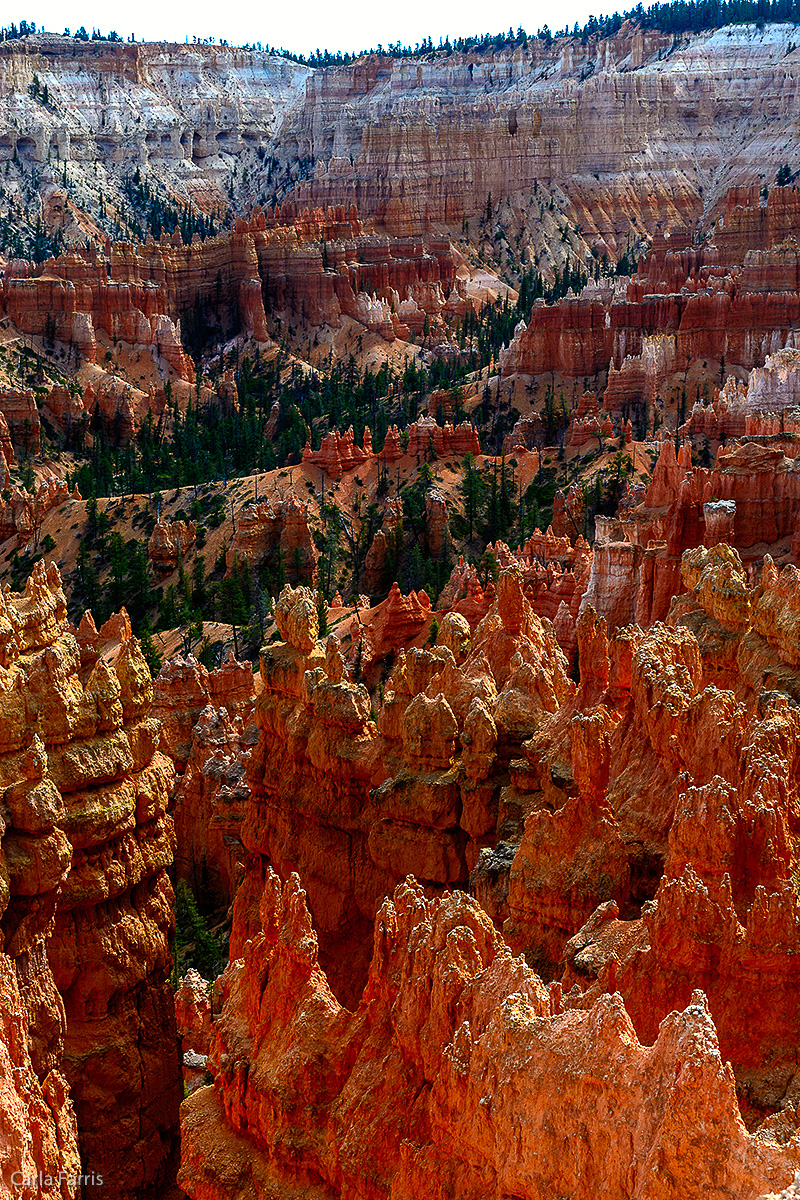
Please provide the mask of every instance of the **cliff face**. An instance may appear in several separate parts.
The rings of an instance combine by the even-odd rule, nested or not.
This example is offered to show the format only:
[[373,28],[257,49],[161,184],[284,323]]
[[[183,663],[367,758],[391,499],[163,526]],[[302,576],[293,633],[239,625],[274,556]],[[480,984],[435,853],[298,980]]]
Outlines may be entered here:
[[209,672],[191,656],[169,660],[155,680],[153,713],[162,719],[162,750],[172,758],[178,770],[173,802],[177,845],[175,860],[177,876],[187,882],[204,905],[228,906],[236,893],[244,868],[241,828],[249,792],[245,770],[257,738],[254,720],[254,680],[250,662],[239,663],[231,655],[225,664]]
[[253,565],[266,561],[274,570],[281,562],[299,577],[313,578],[319,554],[312,539],[307,503],[291,492],[287,497],[279,500],[251,501],[242,506],[237,516],[237,522],[226,557],[227,566],[230,571],[237,561]]
[[[33,1195],[39,1179],[50,1178],[50,1182],[41,1185],[39,1195],[54,1199],[75,1195],[78,1177],[82,1174],[75,1117],[66,1082],[58,1070],[37,1070],[32,1059],[29,1026],[32,1013],[20,989],[20,976],[26,984],[25,964],[31,953],[27,951],[20,956],[22,972],[16,970],[14,959],[3,953],[0,957],[0,1113],[4,1136],[0,1159],[0,1175],[6,1195],[11,1195],[10,1186],[16,1184],[18,1194]],[[54,989],[39,938],[33,957],[43,990]]]
[[[234,231],[184,245],[179,231],[145,243],[107,242],[103,250],[96,245],[36,264],[17,259],[4,271],[0,293],[0,308],[21,332],[60,342],[85,363],[96,364],[103,343],[147,351],[164,377],[191,384],[196,371],[182,340],[181,322],[189,329],[198,316],[223,339],[236,335],[266,344],[285,321],[302,322],[303,327],[339,327],[348,320],[390,342],[426,331],[435,341],[445,333],[446,324],[467,311],[466,283],[456,273],[456,259],[447,238],[392,238],[365,233],[354,208],[346,219],[343,208],[289,216],[273,209],[268,218],[260,211],[237,221]],[[164,410],[161,398],[131,391],[131,384],[114,379],[113,417],[121,405],[132,410],[121,436],[126,441],[147,409]],[[14,442],[20,445],[26,417],[29,450],[38,444],[38,414],[31,394],[0,407],[6,413]],[[63,430],[66,415],[56,403],[53,414]],[[93,397],[84,396],[84,409],[91,411]],[[16,413],[26,402],[33,412]],[[69,417],[81,417],[81,405]]]
[[[13,1142],[11,1155],[28,1154],[25,1161],[53,1165],[57,1146],[66,1166],[74,1166],[76,1117],[84,1174],[99,1177],[119,1197],[163,1195],[175,1168],[177,1107],[180,1099],[172,998],[167,981],[171,965],[172,891],[166,872],[175,851],[172,823],[166,812],[173,765],[157,752],[158,724],[148,716],[151,694],[149,672],[126,622],[120,622],[101,639],[87,621],[77,637],[69,628],[58,572],[39,563],[21,596],[6,594],[3,601],[4,779],[4,970],[12,990],[3,997],[12,1001],[15,972],[22,998],[15,1027],[4,1051],[18,1067],[19,1103],[31,1109],[28,1144]],[[88,1180],[86,1195],[101,1194],[101,1184]],[[41,1091],[26,1062],[26,1044]]]
[[[224,235],[184,245],[179,230],[156,241],[103,243],[95,213],[88,249],[34,266],[16,258],[3,274],[2,309],[21,332],[55,340],[86,364],[102,363],[111,344],[151,353],[160,374],[190,386],[195,373],[185,345],[198,320],[223,340],[237,334],[262,344],[296,337],[311,355],[318,327],[358,328],[389,343],[423,337],[436,346],[479,300],[467,264],[449,241],[472,221],[471,241],[516,238],[515,273],[536,260],[548,274],[569,254],[573,262],[619,256],[632,239],[652,238],[652,250],[629,285],[606,279],[553,306],[538,305],[501,356],[502,375],[557,373],[573,378],[600,377],[607,411],[652,422],[654,401],[691,360],[722,359],[747,371],[793,340],[800,315],[800,260],[792,240],[800,231],[800,210],[790,188],[774,189],[763,203],[755,183],[772,164],[780,140],[764,145],[761,127],[791,122],[799,68],[787,25],[756,31],[744,27],[678,40],[627,26],[611,41],[535,43],[482,57],[451,55],[413,62],[373,58],[316,73],[252,52],[195,47],[102,46],[43,36],[4,45],[6,139],[0,134],[21,188],[54,139],[71,178],[73,121],[105,140],[108,187],[115,188],[134,160],[146,176],[150,168],[173,194],[203,206],[218,183],[249,178],[232,203],[244,216]],[[97,72],[104,101],[89,87],[84,106],[70,107],[76,67],[85,61]],[[143,394],[115,398],[128,437],[155,399]],[[46,105],[28,91],[34,76],[52,99]],[[760,99],[743,113],[738,87]],[[228,108],[218,97],[223,78],[232,96]],[[194,120],[202,97],[204,133]],[[138,88],[162,97],[160,108]],[[95,130],[98,104],[107,119]]]
[[[775,174],[782,150],[762,137],[765,117],[782,126],[793,120],[800,68],[796,54],[787,54],[792,28],[770,27],[760,34],[741,27],[683,38],[627,27],[614,39],[539,43],[486,55],[452,55],[431,62],[373,59],[311,75],[302,102],[288,113],[275,139],[275,153],[283,163],[305,154],[315,161],[314,176],[296,187],[299,204],[357,203],[363,216],[374,217],[390,232],[409,232],[432,225],[479,221],[489,201],[508,197],[512,212],[538,216],[553,194],[569,223],[590,246],[597,239],[616,258],[631,231],[692,226],[716,210],[730,184],[760,184],[760,173]],[[747,95],[758,99],[743,106],[739,86],[746,79]]]
[[739,1117],[732,1073],[721,1057],[714,1025],[701,992],[663,1022],[652,1045],[641,1045],[620,996],[603,995],[586,1011],[561,1012],[536,975],[508,950],[477,903],[458,893],[433,902],[413,880],[399,887],[379,912],[366,992],[354,1013],[339,1006],[319,965],[317,940],[296,875],[284,885],[269,871],[260,904],[259,924],[246,958],[229,966],[211,1060],[216,1085],[199,1091],[183,1107],[181,1184],[194,1200],[213,1200],[234,1195],[273,1196],[291,1181],[312,1196],[458,1196],[471,1199],[497,1192],[538,1200],[557,1194],[577,1197],[750,1197],[788,1182],[800,1159],[800,1140],[789,1117],[785,1139],[752,1137]]
[[[62,196],[94,190],[94,162],[102,162],[107,176],[106,191],[113,206],[123,176],[136,166],[161,172],[171,196],[209,210],[224,205],[227,180],[237,156],[267,142],[278,126],[285,109],[295,101],[310,70],[267,53],[204,45],[174,46],[163,44],[81,42],[47,33],[4,44],[0,56],[0,91],[5,98],[0,115],[0,154],[4,160],[18,159],[44,170],[46,199],[62,188]],[[46,166],[57,153],[58,175]],[[35,76],[39,87],[36,95],[30,93]]]
[[[98,230],[105,220],[91,163],[101,160],[105,169],[105,204],[123,212],[129,201],[120,186],[133,167],[157,176],[168,197],[207,211],[224,207],[233,186],[237,211],[244,211],[264,196],[290,196],[294,210],[352,204],[382,232],[404,237],[468,220],[476,227],[489,202],[507,201],[515,222],[539,216],[553,198],[582,246],[601,245],[615,259],[631,235],[654,234],[657,225],[686,228],[719,213],[728,186],[745,189],[775,175],[794,115],[800,69],[789,26],[741,27],[679,38],[626,25],[614,39],[565,39],[476,54],[402,60],[374,57],[316,72],[262,52],[215,46],[83,43],[53,35],[38,35],[4,45],[0,62],[0,157],[39,170],[43,217],[73,232]],[[776,137],[762,136],[766,120]],[[57,150],[58,171],[47,165]]]
[[[591,377],[608,370],[603,403],[608,414],[640,414],[652,428],[654,402],[667,399],[669,387],[686,388],[686,364],[709,358],[724,365],[760,369],[769,353],[794,343],[800,300],[796,238],[800,230],[800,208],[793,188],[774,188],[765,201],[756,189],[733,188],[725,198],[726,207],[713,229],[713,239],[698,247],[691,245],[692,231],[678,227],[665,237],[660,227],[654,234],[651,248],[639,264],[638,272],[625,287],[620,280],[592,282],[577,296],[569,296],[553,306],[536,303],[527,326],[521,321],[510,344],[500,352],[501,373],[534,375],[553,370],[571,378]],[[769,377],[761,380],[746,410],[769,409],[776,390]],[[791,405],[789,395],[773,406],[777,412]],[[728,389],[735,390],[738,382],[731,378]],[[753,249],[749,236],[764,249]]]
[[[5,797],[0,828],[0,913],[3,943],[0,960],[0,1117],[4,1134],[0,1156],[3,1184],[8,1188],[14,1172],[33,1180],[40,1172],[57,1180],[61,1172],[75,1177],[81,1172],[74,1107],[64,1075],[65,1011],[46,951],[60,889],[71,867],[71,845],[63,830],[65,806],[50,776],[45,745],[32,720],[32,696],[21,684],[27,668],[66,626],[64,597],[54,577],[51,585],[40,568],[23,596],[3,598],[3,653],[4,729],[1,759]],[[50,1197],[75,1194],[75,1183],[63,1191],[60,1181],[42,1189]]]
[[797,433],[777,433],[745,435],[719,447],[713,468],[692,466],[691,445],[683,442],[677,455],[672,440],[662,441],[648,494],[629,494],[614,518],[596,517],[596,536],[587,586],[580,602],[582,609],[590,606],[607,620],[611,630],[634,621],[644,627],[666,617],[673,596],[682,591],[681,554],[702,544],[709,548],[723,541],[736,547],[752,570],[759,570],[765,546],[776,546],[776,553],[785,554],[796,535],[800,513],[800,463]]
[[48,336],[66,344],[90,364],[96,362],[100,334],[115,344],[119,340],[136,349],[146,348],[166,375],[193,382],[195,370],[181,343],[180,321],[206,305],[210,318],[224,334],[244,328],[252,335],[266,341],[263,304],[247,290],[254,278],[258,294],[258,264],[253,239],[245,229],[184,247],[179,233],[171,240],[164,236],[159,244],[150,237],[145,245],[122,242],[107,245],[105,255],[93,242],[82,253],[71,252],[39,265],[18,261],[5,272],[2,290],[3,310],[23,333]]

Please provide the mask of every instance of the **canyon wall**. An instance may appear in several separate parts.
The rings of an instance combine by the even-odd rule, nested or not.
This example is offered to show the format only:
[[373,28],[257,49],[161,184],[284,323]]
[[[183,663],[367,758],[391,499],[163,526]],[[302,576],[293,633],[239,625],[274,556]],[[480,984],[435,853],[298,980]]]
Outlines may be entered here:
[[[41,1190],[48,1197],[74,1196],[77,1183],[62,1191],[59,1174],[74,1178],[82,1172],[75,1112],[66,1081],[64,1057],[66,1022],[64,1002],[57,989],[47,951],[60,890],[71,868],[71,844],[64,831],[65,805],[50,775],[46,748],[34,722],[34,700],[25,686],[27,663],[33,664],[66,627],[65,600],[56,579],[51,586],[40,570],[21,596],[3,598],[3,729],[1,765],[4,793],[0,832],[0,913],[2,924],[2,953],[0,959],[0,1121],[4,1134],[0,1148],[0,1180],[8,1196],[14,1179],[20,1186],[23,1178],[36,1181],[39,1174],[56,1179]],[[39,1184],[30,1182],[27,1193],[33,1195]]]
[[593,554],[588,582],[580,603],[583,609],[590,606],[606,619],[610,630],[635,622],[645,627],[666,617],[672,597],[682,590],[680,563],[683,552],[699,545],[712,546],[724,540],[737,548],[754,570],[761,564],[765,546],[776,545],[782,554],[794,543],[800,512],[800,471],[798,435],[774,433],[734,439],[719,448],[713,468],[693,467],[689,443],[682,442],[678,456],[671,440],[662,441],[648,494],[628,497],[614,518],[596,516]]
[[[800,288],[795,241],[800,231],[800,198],[793,187],[772,188],[765,199],[756,189],[732,189],[726,197],[726,211],[714,228],[714,240],[693,249],[683,228],[675,229],[671,237],[656,229],[650,251],[640,261],[638,271],[625,287],[619,279],[590,282],[578,296],[570,296],[551,306],[536,302],[529,323],[520,322],[510,344],[499,353],[502,375],[557,373],[576,379],[608,371],[603,403],[606,411],[615,414],[651,410],[657,398],[666,399],[662,386],[668,382],[678,394],[686,390],[688,366],[701,359],[719,364],[721,377],[733,367],[761,368],[768,355],[794,345],[800,310]],[[752,232],[757,248],[752,249],[746,237]]]
[[[6,98],[0,116],[0,161],[15,158],[41,172],[46,195],[56,192],[86,201],[96,185],[94,163],[104,164],[107,202],[124,206],[121,178],[136,169],[157,171],[165,180],[168,196],[208,211],[225,206],[228,179],[237,157],[269,142],[284,114],[301,93],[310,69],[265,52],[200,44],[82,42],[54,34],[38,34],[0,45],[0,92]],[[35,77],[40,90],[31,95]]]
[[253,718],[255,686],[250,662],[237,662],[231,655],[221,667],[209,671],[191,655],[166,661],[154,683],[151,715],[161,723],[161,750],[173,760],[177,773],[172,805],[176,834],[175,874],[189,885],[203,907],[230,905],[245,869],[240,829],[249,792],[245,776],[251,751],[258,738]]
[[280,330],[281,322],[296,321],[314,328],[325,324],[337,329],[346,318],[389,342],[427,331],[434,340],[445,332],[445,323],[467,312],[466,284],[456,274],[456,261],[447,238],[394,238],[364,233],[355,209],[346,220],[343,210],[330,209],[326,215],[321,209],[292,221],[274,209],[268,218],[259,209],[248,219],[238,219],[234,231],[184,245],[179,232],[143,243],[113,242],[100,249],[96,243],[39,264],[16,260],[2,273],[0,308],[21,332],[63,344],[85,363],[102,362],[98,338],[115,347],[119,341],[134,350],[148,350],[163,375],[193,384],[196,369],[185,348],[187,338],[198,338],[205,326],[223,339],[237,334],[261,343],[270,342],[268,326]]
[[626,24],[614,38],[530,40],[525,45],[408,60],[374,56],[316,71],[260,51],[204,45],[83,42],[46,33],[3,44],[0,60],[0,157],[41,172],[42,211],[78,231],[102,228],[106,217],[90,165],[104,162],[107,214],[123,213],[129,201],[120,184],[133,167],[155,177],[171,199],[208,211],[222,209],[232,194],[236,211],[289,196],[294,210],[352,204],[381,231],[401,237],[477,224],[488,206],[506,203],[515,223],[554,203],[582,246],[598,245],[615,260],[633,238],[665,228],[692,230],[721,213],[727,188],[760,186],[782,164],[794,117],[800,68],[791,26],[739,27],[678,37]]
[[[537,217],[553,198],[561,215],[589,246],[596,243],[616,259],[629,239],[664,228],[692,228],[718,211],[729,185],[759,184],[781,165],[782,139],[764,137],[765,120],[787,130],[792,127],[800,72],[791,26],[743,27],[678,37],[630,25],[612,39],[565,39],[476,54],[458,54],[413,61],[373,57],[309,76],[302,102],[288,111],[274,140],[274,154],[283,164],[302,157],[313,161],[313,175],[296,186],[299,205],[356,203],[363,216],[375,218],[388,232],[402,233],[470,221],[474,230],[489,205],[507,202],[511,214]],[[740,84],[749,99],[742,105]]]

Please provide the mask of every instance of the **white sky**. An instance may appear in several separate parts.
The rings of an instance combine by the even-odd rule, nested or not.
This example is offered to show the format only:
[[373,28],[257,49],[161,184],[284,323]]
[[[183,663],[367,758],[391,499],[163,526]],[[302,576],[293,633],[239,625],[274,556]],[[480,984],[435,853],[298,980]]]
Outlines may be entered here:
[[84,26],[90,34],[95,26],[104,34],[113,28],[125,41],[132,32],[138,40],[181,41],[188,37],[227,39],[231,44],[262,43],[304,54],[319,49],[353,51],[398,41],[411,46],[429,35],[437,44],[440,36],[459,36],[516,29],[521,25],[530,33],[547,23],[553,31],[586,20],[590,13],[597,15],[633,7],[634,0],[623,0],[622,5],[594,0],[566,0],[556,5],[539,2],[524,4],[517,0],[500,0],[489,4],[468,0],[406,0],[404,4],[340,0],[287,0],[273,6],[222,4],[217,0],[172,0],[139,0],[134,6],[109,5],[107,0],[87,0],[65,4],[60,0],[34,0],[19,7],[19,15],[0,17],[0,25],[24,15],[25,19],[56,33]]

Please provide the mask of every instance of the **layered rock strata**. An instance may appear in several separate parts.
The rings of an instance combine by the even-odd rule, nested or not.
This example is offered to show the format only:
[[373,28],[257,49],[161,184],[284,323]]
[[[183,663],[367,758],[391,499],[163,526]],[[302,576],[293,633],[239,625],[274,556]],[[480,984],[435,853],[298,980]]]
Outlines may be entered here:
[[[389,428],[382,450],[375,456],[384,466],[397,461],[406,455],[419,461],[426,461],[433,456],[441,458],[451,455],[461,457],[468,454],[479,457],[481,450],[478,432],[470,422],[465,421],[454,426],[447,420],[440,426],[434,417],[422,417],[401,432],[395,424]],[[319,450],[312,451],[308,442],[303,450],[303,462],[322,468],[331,479],[339,480],[342,474],[361,466],[367,467],[373,459],[371,435],[368,428],[363,429],[364,448],[356,446],[352,427],[343,435],[332,429],[322,440]],[[405,450],[403,445],[402,434],[406,435]]]
[[0,956],[0,1124],[4,1133],[0,1149],[0,1178],[5,1194],[39,1194],[55,1199],[76,1194],[81,1167],[75,1111],[64,1072],[66,1021],[64,1002],[57,989],[46,949],[60,892],[71,866],[72,846],[64,831],[65,805],[49,773],[48,754],[33,717],[35,702],[28,687],[28,671],[66,628],[65,603],[56,574],[49,580],[41,567],[22,596],[3,596],[3,685],[6,720],[2,762],[4,799],[0,821],[0,919],[2,923],[2,952]]
[[[760,371],[766,357],[778,350],[795,347],[799,298],[796,239],[800,231],[800,210],[789,188],[775,188],[764,202],[756,192],[733,191],[710,239],[698,248],[682,240],[688,231],[678,226],[669,237],[656,230],[650,250],[639,263],[638,272],[623,289],[619,280],[592,282],[577,296],[571,294],[554,306],[536,302],[529,323],[520,322],[510,344],[499,353],[502,375],[539,375],[552,371],[572,379],[600,377],[605,413],[624,417],[635,416],[651,428],[658,403],[683,392],[686,401],[686,372],[692,362],[721,364],[718,392],[727,370],[760,368],[746,412],[759,408],[781,410],[792,405],[792,389],[780,385],[778,364]],[[728,226],[749,219],[762,226],[763,251],[753,249],[737,238],[727,239]],[[570,444],[579,445],[588,438],[610,432],[607,414],[594,420],[581,419],[571,429]],[[752,206],[746,215],[735,199]],[[782,398],[772,405],[777,385]]]
[[[301,93],[310,69],[267,52],[200,43],[191,45],[97,40],[84,41],[54,33],[38,33],[3,43],[0,59],[0,91],[7,100],[0,117],[0,156],[40,171],[44,218],[61,208],[65,233],[74,235],[97,226],[74,211],[81,190],[96,187],[94,164],[103,163],[105,195],[111,212],[129,198],[121,185],[135,168],[145,177],[155,173],[170,199],[181,207],[192,201],[203,212],[218,211],[225,203],[234,165],[241,157],[254,159],[256,146],[267,144],[286,110]],[[57,172],[48,164],[58,161]]]
[[[779,129],[792,121],[797,68],[791,56],[792,27],[770,27],[766,36],[754,37],[751,27],[739,27],[680,38],[627,23],[614,38],[535,40],[493,52],[442,55],[411,61],[374,57],[315,74],[307,82],[303,103],[288,114],[276,139],[276,156],[288,164],[298,153],[298,144],[316,160],[313,177],[296,186],[297,205],[357,203],[363,216],[374,216],[388,233],[406,233],[440,225],[477,227],[489,209],[507,197],[509,209],[539,217],[553,195],[562,204],[569,229],[580,227],[586,243],[603,245],[614,258],[642,228],[652,236],[658,224],[685,231],[722,201],[730,184],[758,184],[780,166],[780,136],[767,147],[760,138],[766,106]],[[761,99],[743,115],[736,80],[752,78],[750,93]],[[705,147],[701,160],[695,152],[699,138]],[[478,152],[491,144],[491,156]]]
[[[652,1041],[664,1016],[689,1001],[694,986],[706,990],[724,1058],[731,1062],[747,1127],[792,1132],[795,1067],[791,1032],[798,1018],[793,979],[793,959],[798,917],[791,878],[797,849],[794,819],[796,656],[793,635],[798,607],[798,576],[793,566],[779,573],[767,559],[760,585],[750,588],[736,551],[721,545],[686,552],[682,566],[688,593],[673,600],[669,627],[620,629],[609,641],[604,624],[586,611],[578,622],[581,686],[574,699],[538,728],[515,769],[518,801],[528,812],[522,837],[504,863],[496,852],[485,852],[473,880],[484,903],[503,924],[505,939],[559,980],[564,1007],[588,1008],[604,991],[620,990],[641,1041]],[[764,1007],[761,981],[770,977],[774,1002]]]
[[178,876],[188,882],[205,907],[227,907],[234,897],[244,873],[245,857],[242,841],[242,825],[250,790],[246,775],[249,758],[258,739],[250,702],[240,715],[231,716],[225,706],[215,707],[210,703],[202,711],[192,731],[192,743],[185,771],[176,789],[174,807],[178,847],[175,860]]
[[319,553],[314,544],[309,523],[308,504],[291,492],[281,499],[246,502],[235,514],[235,529],[226,556],[227,570],[232,570],[237,561],[250,566],[268,565],[278,576],[282,571],[296,580],[314,578]]
[[[68,624],[58,569],[38,563],[21,596],[6,593],[3,600],[4,778],[4,835],[2,848],[7,886],[3,917],[4,950],[16,969],[22,998],[11,1054],[20,1063],[19,1086],[34,1104],[36,1089],[23,1060],[26,1041],[45,1099],[28,1132],[44,1167],[53,1161],[54,1144],[69,1162],[77,1117],[85,1195],[101,1195],[103,1187],[120,1197],[162,1196],[173,1181],[177,1158],[177,1109],[180,1097],[172,997],[168,982],[171,967],[172,891],[167,872],[174,854],[174,831],[166,809],[174,768],[157,750],[158,723],[150,717],[150,674],[125,619],[98,634],[89,620],[77,636]],[[72,1116],[61,1071],[68,1082],[76,1118]]]
[[15,537],[17,548],[25,547],[32,539],[37,545],[38,534],[44,519],[50,511],[82,499],[76,484],[71,491],[64,480],[52,477],[40,480],[32,493],[21,487],[9,488],[5,498],[0,500],[0,537],[3,541]]
[[[28,981],[25,967],[29,958],[34,961],[43,991],[55,988],[38,938],[35,951],[21,953],[22,982],[14,958],[5,953],[0,954],[0,1118],[4,1135],[0,1158],[0,1181],[4,1195],[38,1195],[54,1200],[75,1196],[84,1179],[78,1147],[77,1126],[66,1080],[58,1070],[34,1064],[29,1024],[32,1016],[24,990]],[[56,1024],[63,1020],[63,1010],[53,1012],[52,1017]],[[57,1061],[61,1048],[60,1040],[53,1048]]]
[[172,573],[194,544],[196,537],[196,523],[177,521],[159,521],[150,536],[147,549],[148,559],[156,576],[164,577]]
[[[570,662],[574,662],[577,646],[576,623],[583,597],[589,584],[593,553],[582,534],[574,538],[574,546],[568,535],[556,536],[551,525],[546,533],[534,532],[516,553],[502,542],[488,545],[487,549],[494,554],[501,568],[515,567],[521,571],[525,596],[537,616],[552,620],[558,643]],[[465,563],[462,556],[454,568],[447,584],[438,597],[437,606],[440,611],[462,613],[474,628],[485,615],[491,601],[484,592],[475,567]],[[576,530],[570,521],[572,536]]]
[[677,456],[672,440],[663,440],[648,493],[621,505],[616,518],[597,517],[590,577],[580,605],[590,606],[607,619],[610,630],[634,622],[644,627],[666,617],[672,597],[682,590],[680,567],[683,551],[701,545],[712,546],[722,540],[735,546],[753,568],[761,563],[765,547],[784,542],[783,553],[797,530],[800,514],[800,438],[794,433],[735,439],[719,449],[713,468],[693,466],[689,443],[683,443]]
[[[736,184],[732,213],[782,165],[798,78],[790,26],[737,27],[678,38],[628,22],[613,38],[531,40],[467,54],[443,53],[407,60],[373,55],[319,72],[254,49],[76,40],[44,33],[4,44],[0,70],[3,94],[11,97],[0,123],[1,158],[42,170],[43,214],[60,210],[78,232],[73,187],[97,186],[88,164],[103,162],[110,208],[122,201],[121,183],[134,164],[145,177],[154,172],[173,200],[210,212],[224,207],[231,186],[241,208],[256,196],[292,193],[289,215],[331,207],[345,214],[334,223],[344,228],[352,204],[385,234],[414,240],[423,229],[474,227],[506,197],[510,211],[548,219],[551,195],[584,245],[597,244],[615,258],[640,231],[692,230],[705,214],[723,211],[726,190]],[[736,250],[788,231],[786,220],[752,218],[731,223],[727,242]],[[47,164],[54,153],[66,168],[66,185]],[[759,101],[742,112],[739,85]],[[764,141],[762,123],[768,117],[777,133]]]
[[[10,442],[18,447],[25,456],[34,456],[39,454],[41,446],[41,425],[39,413],[33,391],[3,390],[0,393],[0,411],[7,426],[7,431]],[[14,460],[13,449],[9,458],[8,450],[4,444],[3,452],[8,465],[12,465]]]
[[[751,587],[736,550],[720,544],[686,551],[681,562],[686,593],[673,601],[669,625],[619,628],[609,639],[605,621],[586,608],[577,621],[580,685],[570,685],[550,627],[525,601],[520,567],[505,567],[486,616],[474,627],[455,610],[442,617],[439,647],[401,654],[372,724],[366,691],[352,684],[335,639],[318,645],[314,595],[286,588],[275,610],[284,644],[264,648],[252,798],[243,834],[251,856],[233,913],[232,956],[209,1063],[216,1087],[199,1091],[185,1108],[182,1183],[192,1197],[229,1195],[235,1179],[265,1197],[291,1172],[324,1195],[417,1195],[426,1180],[450,1178],[458,1195],[483,1194],[495,1178],[519,1195],[543,1200],[551,1194],[676,1197],[704,1193],[751,1198],[786,1185],[800,1163],[794,1042],[798,1013],[794,963],[799,915],[792,879],[797,853],[795,808],[798,574],[765,561],[761,582]],[[560,1130],[580,1120],[584,1142],[602,1135],[607,1152],[576,1159],[552,1138],[553,1119]],[[530,1141],[520,1160],[529,1166],[510,1183],[503,1123],[523,1116]],[[514,1086],[497,1083],[511,1035],[487,1033],[514,1011]],[[581,1091],[590,1078],[614,1115],[635,1095],[636,1116],[602,1118]],[[367,935],[370,903],[378,910],[373,956],[362,994],[357,970]],[[461,883],[459,852],[481,906],[457,894],[436,900],[443,886]],[[303,870],[321,933],[315,936],[293,865]],[[381,890],[405,870],[423,881],[405,883],[380,907]],[[477,1137],[484,1117],[460,1117],[495,1111],[488,1144]],[[314,1136],[306,1125],[306,1093],[316,1097]],[[492,1079],[478,1075],[484,1037]],[[381,1177],[374,1175],[373,1137],[380,1147]],[[308,1076],[297,1054],[308,1037]]]
[[184,246],[180,231],[141,243],[117,241],[99,249],[95,242],[40,264],[16,260],[5,270],[0,291],[0,309],[22,333],[62,342],[89,364],[98,361],[98,337],[150,353],[163,375],[193,384],[196,370],[182,343],[181,324],[198,316],[222,338],[240,334],[262,344],[269,341],[268,320],[301,320],[312,327],[341,325],[346,318],[390,341],[424,331],[441,336],[446,323],[467,312],[466,285],[456,274],[455,258],[447,238],[401,240],[365,234],[354,210],[349,220],[335,209],[283,220],[278,209],[269,218],[258,208],[250,218],[239,218],[233,231]]

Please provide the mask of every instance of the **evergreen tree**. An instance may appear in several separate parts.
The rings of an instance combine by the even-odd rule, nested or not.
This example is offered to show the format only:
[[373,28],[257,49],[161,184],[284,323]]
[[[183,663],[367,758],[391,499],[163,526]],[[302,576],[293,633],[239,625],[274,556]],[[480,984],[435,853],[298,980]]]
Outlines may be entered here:
[[486,488],[482,477],[475,464],[475,460],[472,454],[467,454],[463,461],[464,476],[461,482],[461,489],[464,500],[465,510],[465,515],[468,525],[469,542],[473,541],[475,524],[482,509]]
[[482,556],[478,564],[478,576],[482,586],[485,590],[490,579],[496,583],[499,578],[499,565],[493,552],[487,549]]
[[232,626],[234,645],[234,652],[237,658],[239,653],[238,646],[238,627],[247,624],[248,616],[248,606],[243,585],[246,574],[246,569],[237,559],[230,574],[218,584],[218,611],[220,620]]
[[495,541],[500,534],[500,505],[497,470],[497,464],[495,460],[490,488],[487,512],[487,535],[489,541]]
[[154,680],[160,671],[163,660],[163,656],[156,648],[153,638],[149,618],[145,616],[140,632],[139,638],[141,650],[150,671],[151,676]]
[[501,469],[500,486],[498,500],[498,526],[500,534],[505,537],[513,525],[515,514],[515,507],[513,498],[514,488],[513,471],[507,469],[505,457],[503,455]]
[[321,589],[318,589],[317,596],[317,610],[319,633],[320,638],[326,637],[329,631],[327,617],[327,606],[323,595]]

